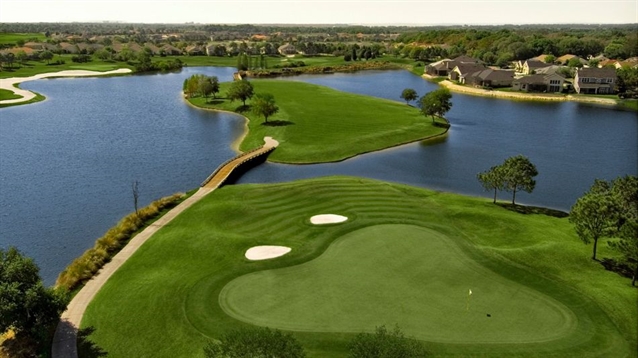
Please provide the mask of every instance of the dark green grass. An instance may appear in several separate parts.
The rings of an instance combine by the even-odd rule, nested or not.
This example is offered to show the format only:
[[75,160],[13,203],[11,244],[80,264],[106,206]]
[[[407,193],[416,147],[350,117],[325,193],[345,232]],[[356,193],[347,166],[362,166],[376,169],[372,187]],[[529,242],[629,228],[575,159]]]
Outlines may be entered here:
[[[549,357],[616,357],[635,356],[637,316],[637,290],[630,286],[630,280],[604,270],[600,264],[591,260],[591,247],[579,241],[567,219],[533,214],[520,214],[490,203],[488,199],[473,198],[358,178],[332,177],[269,185],[245,185],[227,186],[216,191],[178,217],[150,240],[113,276],[88,307],[82,326],[96,328],[90,338],[113,357],[187,357],[202,356],[202,348],[208,340],[219,337],[226,331],[250,325],[226,315],[219,303],[220,294],[227,284],[247,274],[304,264],[309,265],[341,238],[356,235],[357,229],[372,230],[375,225],[396,224],[417,226],[446,239],[461,252],[450,253],[449,258],[461,258],[501,276],[499,280],[511,281],[523,286],[522,291],[548,297],[566,307],[577,319],[576,326],[560,338],[543,342],[480,344],[470,340],[462,344],[425,341],[427,348],[436,356]],[[344,357],[353,333],[328,333],[294,332],[312,357]],[[291,247],[293,251],[280,258],[257,262],[249,262],[243,257],[246,250],[255,245],[281,245]],[[310,216],[327,213],[342,214],[351,219],[339,225],[315,226],[309,223]],[[459,284],[466,295],[466,278],[444,277],[448,273],[442,272],[442,286]],[[613,255],[604,243],[598,246],[600,258]],[[359,305],[376,307],[369,294]],[[312,294],[327,287],[322,286],[309,293],[300,291],[300,295]],[[428,263],[415,262],[415,266],[427,267]],[[415,294],[407,285],[405,295]],[[484,288],[480,286],[475,292],[476,298]],[[349,271],[342,270],[335,274],[346,275]],[[353,267],[360,262],[351,259]],[[405,255],[415,260],[411,252]]]
[[0,100],[4,100],[17,99],[22,98],[22,96],[18,95],[11,91],[3,89],[0,89]]
[[[280,142],[279,148],[270,155],[269,160],[290,163],[306,163],[339,161],[356,155],[422,139],[426,137],[443,133],[443,128],[433,126],[431,120],[420,114],[419,110],[404,103],[338,91],[327,87],[304,83],[273,80],[252,80],[256,93],[264,92],[273,94],[280,109],[278,113],[269,119],[270,125],[265,124],[263,117],[256,116],[250,110],[250,101],[246,101],[247,107],[243,107],[240,101],[231,102],[224,99],[212,100],[208,102],[203,98],[194,98],[190,100],[196,106],[233,111],[238,111],[249,119],[249,132],[239,149],[246,150],[262,145],[264,136],[271,136]],[[224,83],[220,90],[223,97],[229,83]]]
[[[33,92],[37,95],[36,96],[30,100],[24,102],[12,103],[4,104],[0,104],[0,108],[23,105],[44,101],[46,98],[42,95],[36,92]],[[16,97],[21,99],[21,96]]]

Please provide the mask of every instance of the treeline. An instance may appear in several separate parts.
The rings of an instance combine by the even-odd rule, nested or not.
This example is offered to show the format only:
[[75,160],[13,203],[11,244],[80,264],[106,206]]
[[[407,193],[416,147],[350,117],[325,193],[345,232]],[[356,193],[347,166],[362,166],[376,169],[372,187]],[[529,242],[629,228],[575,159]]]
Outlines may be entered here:
[[513,30],[500,28],[486,29],[450,29],[403,33],[397,37],[396,42],[407,44],[399,49],[402,54],[412,57],[419,56],[418,50],[433,45],[443,45],[442,50],[451,57],[458,55],[468,55],[491,64],[527,59],[544,54],[558,57],[567,54],[571,54],[586,58],[590,55],[604,54],[607,58],[622,59],[638,56],[638,34],[636,25],[626,25],[611,28],[575,29],[543,29],[525,28]]

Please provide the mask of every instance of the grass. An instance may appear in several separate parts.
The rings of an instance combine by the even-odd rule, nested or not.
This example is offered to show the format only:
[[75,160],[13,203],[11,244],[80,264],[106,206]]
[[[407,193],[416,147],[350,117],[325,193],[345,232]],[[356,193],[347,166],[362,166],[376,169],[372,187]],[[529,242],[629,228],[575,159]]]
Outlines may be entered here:
[[15,45],[17,41],[21,40],[27,42],[34,38],[37,41],[45,41],[46,37],[41,33],[0,33],[0,45]]
[[[0,108],[2,108],[14,106],[25,105],[42,101],[44,101],[46,98],[42,95],[36,92],[34,92],[36,96],[33,98],[27,101],[15,103],[4,104],[0,104]],[[21,96],[19,96],[15,98],[21,98]],[[2,90],[5,91],[7,90]],[[8,99],[10,98],[5,98]]]
[[[375,324],[399,325],[411,335],[423,340],[433,356],[595,357],[635,357],[638,291],[630,286],[630,280],[604,270],[600,264],[590,259],[591,247],[580,242],[566,218],[518,213],[490,203],[489,199],[474,198],[365,179],[346,177],[328,177],[281,184],[224,186],[193,206],[154,236],[113,275],[88,308],[81,326],[95,328],[90,339],[112,357],[148,356],[159,357],[200,357],[205,343],[232,329],[251,326],[249,321],[290,328],[312,357],[346,357],[347,343],[359,331],[373,332]],[[255,245],[284,245],[293,250],[282,258],[252,262],[244,259],[244,251]],[[346,223],[324,226],[310,225],[310,216],[331,212],[349,217]],[[239,320],[225,312],[232,305],[245,317]],[[614,256],[606,245],[599,245],[599,257]],[[473,290],[469,312],[466,308],[468,288]],[[275,317],[270,308],[285,315]],[[313,312],[302,309],[313,304]],[[254,289],[243,284],[259,284]]]
[[[72,62],[71,58],[74,55],[55,55],[54,59],[50,61],[50,65],[45,61],[29,61],[23,65],[14,63],[12,68],[9,69],[5,68],[0,72],[0,79],[4,78],[21,77],[28,77],[42,73],[56,72],[66,70],[87,70],[103,72],[113,70],[120,68],[128,68],[133,69],[133,67],[124,62],[114,62],[102,61],[95,59],[91,62],[85,63],[78,63]],[[58,60],[66,62],[63,64],[55,64]]]
[[[288,163],[305,163],[339,161],[356,155],[422,139],[426,137],[443,133],[444,129],[433,126],[431,120],[422,116],[416,108],[398,102],[338,91],[327,87],[304,83],[273,80],[252,80],[256,93],[264,92],[273,94],[280,111],[269,119],[270,125],[264,125],[264,119],[253,114],[250,110],[250,100],[245,108],[240,101],[231,102],[225,99],[212,100],[209,104],[204,98],[193,98],[189,101],[198,107],[237,111],[249,119],[249,132],[241,144],[240,149],[247,150],[263,144],[263,137],[271,136],[280,142],[279,148],[270,155],[269,160]],[[224,83],[221,87],[221,94],[225,93],[230,83]]]
[[18,99],[23,97],[19,95],[18,95],[11,91],[4,89],[0,89],[0,100],[5,100]]

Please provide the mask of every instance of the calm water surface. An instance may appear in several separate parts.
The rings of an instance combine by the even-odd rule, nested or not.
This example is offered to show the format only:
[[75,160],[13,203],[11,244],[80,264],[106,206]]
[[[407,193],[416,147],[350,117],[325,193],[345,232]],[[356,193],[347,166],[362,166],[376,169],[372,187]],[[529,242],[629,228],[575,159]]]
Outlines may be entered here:
[[[227,114],[199,110],[186,105],[179,94],[183,80],[195,72],[216,75],[223,81],[231,79],[233,68],[190,68],[174,74],[82,79],[61,79],[27,82],[21,86],[42,93],[49,99],[38,104],[0,109],[0,248],[15,245],[36,261],[47,284],[52,284],[60,271],[73,259],[93,245],[96,239],[132,209],[131,181],[140,180],[142,206],[161,196],[195,188],[219,164],[235,154],[229,146],[243,130],[243,119]],[[448,116],[453,126],[446,141],[435,145],[414,144],[361,156],[339,163],[297,166],[266,163],[253,169],[240,179],[240,183],[276,182],[333,174],[358,175],[468,194],[487,196],[474,176],[512,155],[523,154],[529,157],[539,170],[536,189],[532,195],[520,195],[519,202],[566,209],[598,178],[610,179],[621,175],[638,173],[638,128],[635,114],[573,103],[538,103],[516,102],[453,94],[453,107]],[[404,71],[387,71],[286,78],[329,86],[341,90],[398,100],[402,89],[415,88],[419,94],[435,89],[435,85]]]

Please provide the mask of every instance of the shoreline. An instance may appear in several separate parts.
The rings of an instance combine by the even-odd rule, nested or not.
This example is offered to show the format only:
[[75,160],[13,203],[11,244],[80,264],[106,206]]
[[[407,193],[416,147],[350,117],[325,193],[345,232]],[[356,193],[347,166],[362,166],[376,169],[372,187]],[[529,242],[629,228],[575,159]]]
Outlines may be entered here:
[[132,70],[127,68],[120,68],[120,69],[104,72],[84,70],[67,70],[56,72],[50,72],[38,74],[28,77],[15,77],[3,79],[0,79],[0,89],[4,89],[13,92],[15,95],[22,96],[21,98],[4,100],[0,101],[0,105],[14,105],[23,104],[36,98],[38,94],[31,91],[22,89],[18,87],[19,83],[30,81],[47,78],[78,77],[89,77],[132,73]]
[[[495,90],[487,90],[480,88],[469,87],[456,84],[446,79],[437,83],[441,86],[449,89],[454,92],[472,95],[502,99],[512,100],[535,101],[545,101],[564,102],[569,101],[602,105],[609,106],[618,106],[619,104],[616,100],[607,98],[591,97],[577,97],[573,95],[549,94],[542,94],[518,92],[507,92]],[[427,80],[433,80],[436,78],[428,75],[422,75],[421,77]]]

